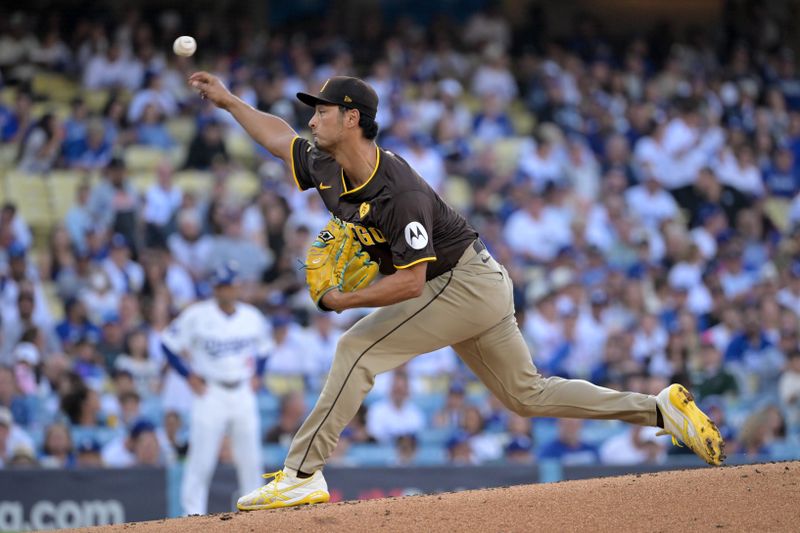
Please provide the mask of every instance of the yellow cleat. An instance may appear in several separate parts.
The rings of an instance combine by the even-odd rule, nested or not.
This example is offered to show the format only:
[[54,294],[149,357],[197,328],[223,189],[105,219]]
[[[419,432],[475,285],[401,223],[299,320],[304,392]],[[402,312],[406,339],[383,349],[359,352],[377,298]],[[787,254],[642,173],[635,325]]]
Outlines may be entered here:
[[247,511],[280,508],[328,502],[330,498],[326,482],[320,469],[311,476],[303,479],[296,477],[293,473],[285,470],[280,471],[264,474],[264,478],[274,478],[268,484],[241,497],[237,502],[237,508],[241,511]]
[[725,459],[724,448],[724,442],[716,426],[705,413],[698,408],[691,393],[684,386],[677,384],[672,384],[657,395],[656,400],[664,422],[664,429],[657,434],[668,434],[672,436],[673,444],[679,446],[684,443],[697,455],[711,465],[716,466],[720,465]]

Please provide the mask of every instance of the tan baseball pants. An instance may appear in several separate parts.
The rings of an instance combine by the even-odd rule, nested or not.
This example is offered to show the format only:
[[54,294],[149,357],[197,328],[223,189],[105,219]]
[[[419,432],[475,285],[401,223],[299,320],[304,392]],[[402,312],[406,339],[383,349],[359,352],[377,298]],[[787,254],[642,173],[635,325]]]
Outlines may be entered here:
[[373,384],[375,375],[395,368],[414,357],[450,345],[470,368],[507,408],[521,416],[563,417],[597,419],[617,419],[640,425],[656,426],[656,397],[637,393],[612,391],[583,380],[568,380],[557,377],[543,378],[532,363],[531,355],[515,321],[511,281],[506,270],[485,251],[470,245],[454,269],[427,282],[419,297],[379,309],[360,320],[340,338],[329,375],[315,406],[293,440],[285,463],[288,468],[307,473],[322,468],[335,447],[341,432],[354,416]]

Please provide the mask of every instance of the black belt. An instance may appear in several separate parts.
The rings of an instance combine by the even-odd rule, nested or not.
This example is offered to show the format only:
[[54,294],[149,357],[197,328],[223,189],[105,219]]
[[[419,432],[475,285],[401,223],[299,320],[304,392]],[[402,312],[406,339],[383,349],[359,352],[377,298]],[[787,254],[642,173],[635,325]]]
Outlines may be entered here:
[[478,239],[477,239],[473,242],[472,246],[474,250],[477,254],[487,249],[485,245],[479,237]]
[[225,389],[235,389],[242,385],[244,380],[234,381],[219,381],[215,380],[211,382]]

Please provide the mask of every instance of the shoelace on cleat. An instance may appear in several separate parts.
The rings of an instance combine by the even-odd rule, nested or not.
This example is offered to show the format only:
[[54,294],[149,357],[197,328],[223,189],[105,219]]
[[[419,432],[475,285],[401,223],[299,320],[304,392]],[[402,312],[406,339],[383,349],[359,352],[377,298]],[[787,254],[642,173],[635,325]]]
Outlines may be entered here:
[[274,478],[274,480],[263,487],[263,490],[275,499],[279,499],[281,495],[278,486],[279,482],[283,480],[286,476],[285,472],[282,470],[274,472],[266,473],[261,476],[265,479]]
[[668,435],[671,437],[673,445],[679,447],[684,447],[683,446],[675,436],[666,430],[664,429],[663,429],[656,433],[656,436]]

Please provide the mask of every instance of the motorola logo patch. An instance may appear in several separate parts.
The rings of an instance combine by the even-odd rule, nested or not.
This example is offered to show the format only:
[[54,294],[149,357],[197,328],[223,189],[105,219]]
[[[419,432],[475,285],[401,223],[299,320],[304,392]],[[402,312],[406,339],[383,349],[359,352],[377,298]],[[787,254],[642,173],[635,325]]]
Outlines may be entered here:
[[428,236],[426,230],[419,222],[414,221],[407,224],[404,231],[406,241],[410,247],[416,250],[420,250],[426,247],[428,243]]

